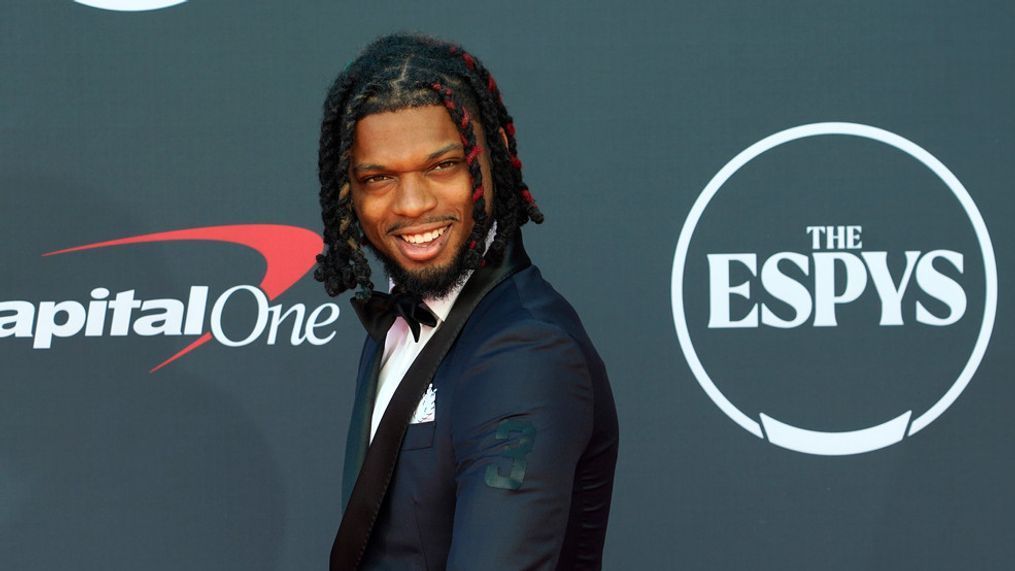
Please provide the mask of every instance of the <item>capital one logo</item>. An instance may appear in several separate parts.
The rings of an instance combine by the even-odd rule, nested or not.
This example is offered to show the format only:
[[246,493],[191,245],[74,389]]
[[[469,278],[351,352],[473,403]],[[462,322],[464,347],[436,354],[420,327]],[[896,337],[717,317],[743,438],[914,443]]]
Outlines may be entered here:
[[174,6],[186,2],[186,0],[73,0],[77,3],[91,7],[96,8],[114,11],[147,11],[160,9]]
[[[151,369],[153,373],[212,340],[228,347],[242,347],[259,341],[274,346],[277,340],[287,338],[290,345],[323,345],[335,338],[335,330],[325,330],[339,318],[340,310],[337,304],[329,302],[309,310],[303,303],[292,304],[287,308],[280,304],[270,304],[309,271],[322,247],[320,235],[304,228],[273,224],[241,224],[193,228],[146,234],[67,248],[43,254],[48,257],[122,246],[187,241],[228,243],[249,248],[259,253],[265,264],[264,273],[258,285],[241,284],[229,287],[211,300],[209,286],[191,285],[185,299],[167,298],[141,299],[134,288],[113,293],[103,286],[88,288],[90,300],[80,301],[75,299],[56,301],[0,300],[0,338],[29,338],[33,349],[52,349],[56,341],[80,335],[93,338],[135,336],[198,336],[193,341]],[[252,301],[255,309],[254,325],[242,333],[228,332],[223,323],[225,310],[234,304],[249,307]]]
[[881,449],[916,434],[944,413],[966,388],[985,354],[993,327],[997,298],[997,276],[992,244],[982,216],[964,186],[942,162],[912,141],[883,129],[854,123],[816,123],[791,128],[764,138],[735,156],[711,179],[694,203],[679,236],[672,272],[672,309],[679,343],[695,379],[721,411],[751,434],[787,449],[817,455],[850,455]]

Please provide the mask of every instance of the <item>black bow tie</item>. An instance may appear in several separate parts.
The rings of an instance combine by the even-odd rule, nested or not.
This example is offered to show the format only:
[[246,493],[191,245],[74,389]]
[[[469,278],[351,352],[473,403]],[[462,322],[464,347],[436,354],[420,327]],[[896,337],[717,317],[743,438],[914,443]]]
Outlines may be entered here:
[[433,327],[437,326],[437,317],[422,301],[418,296],[400,291],[396,288],[391,294],[374,291],[367,300],[353,299],[352,304],[359,318],[370,335],[374,340],[383,345],[388,331],[398,316],[402,317],[407,323],[415,339],[418,343],[421,324]]

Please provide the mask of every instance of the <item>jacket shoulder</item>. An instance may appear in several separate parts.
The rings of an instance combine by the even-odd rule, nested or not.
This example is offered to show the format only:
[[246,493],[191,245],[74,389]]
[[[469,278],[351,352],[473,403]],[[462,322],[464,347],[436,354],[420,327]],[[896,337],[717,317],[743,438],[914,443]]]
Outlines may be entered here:
[[488,293],[472,313],[462,335],[464,341],[477,341],[491,335],[499,335],[512,329],[532,329],[551,334],[555,333],[571,337],[580,344],[588,343],[588,337],[576,312],[565,298],[543,279],[537,267],[533,265],[509,277]]
[[512,372],[509,384],[516,387],[528,384],[538,384],[544,391],[564,380],[560,375],[552,384],[540,381],[555,371],[567,370],[579,373],[571,380],[590,389],[607,384],[605,368],[573,308],[540,274],[536,266],[530,266],[506,279],[487,294],[473,312],[449,356],[446,370],[459,386],[462,379],[469,379],[474,391],[477,387],[475,383],[501,377],[493,370],[497,368]]

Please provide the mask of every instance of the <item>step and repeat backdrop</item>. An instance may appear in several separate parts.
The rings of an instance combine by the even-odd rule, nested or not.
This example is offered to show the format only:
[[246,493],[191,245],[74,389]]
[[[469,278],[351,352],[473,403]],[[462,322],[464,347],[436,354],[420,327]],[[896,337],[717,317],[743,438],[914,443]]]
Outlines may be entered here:
[[1015,232],[1015,5],[1008,2],[470,2],[206,0],[14,0],[0,6],[0,568],[7,570],[323,569],[340,517],[340,473],[363,330],[345,296],[330,299],[310,274],[321,245],[316,166],[321,104],[330,81],[373,37],[397,30],[420,31],[460,42],[491,68],[516,122],[520,156],[547,223],[524,228],[529,252],[544,274],[576,307],[609,369],[622,435],[605,569],[1004,569],[1015,559],[1013,314],[1008,297]]

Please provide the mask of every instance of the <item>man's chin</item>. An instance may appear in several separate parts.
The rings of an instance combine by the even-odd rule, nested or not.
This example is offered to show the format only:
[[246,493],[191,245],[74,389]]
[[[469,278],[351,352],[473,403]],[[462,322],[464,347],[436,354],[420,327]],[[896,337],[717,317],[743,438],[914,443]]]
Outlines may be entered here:
[[439,298],[447,295],[464,281],[467,273],[464,262],[466,249],[462,248],[451,263],[438,266],[429,266],[421,269],[409,270],[375,249],[371,248],[383,264],[389,278],[403,291],[414,294],[422,298]]
[[428,269],[421,272],[403,272],[394,275],[389,269],[389,275],[402,290],[417,295],[422,298],[441,298],[448,294],[464,281],[465,271],[452,271],[453,268],[446,268],[442,271],[437,269],[432,270]]

